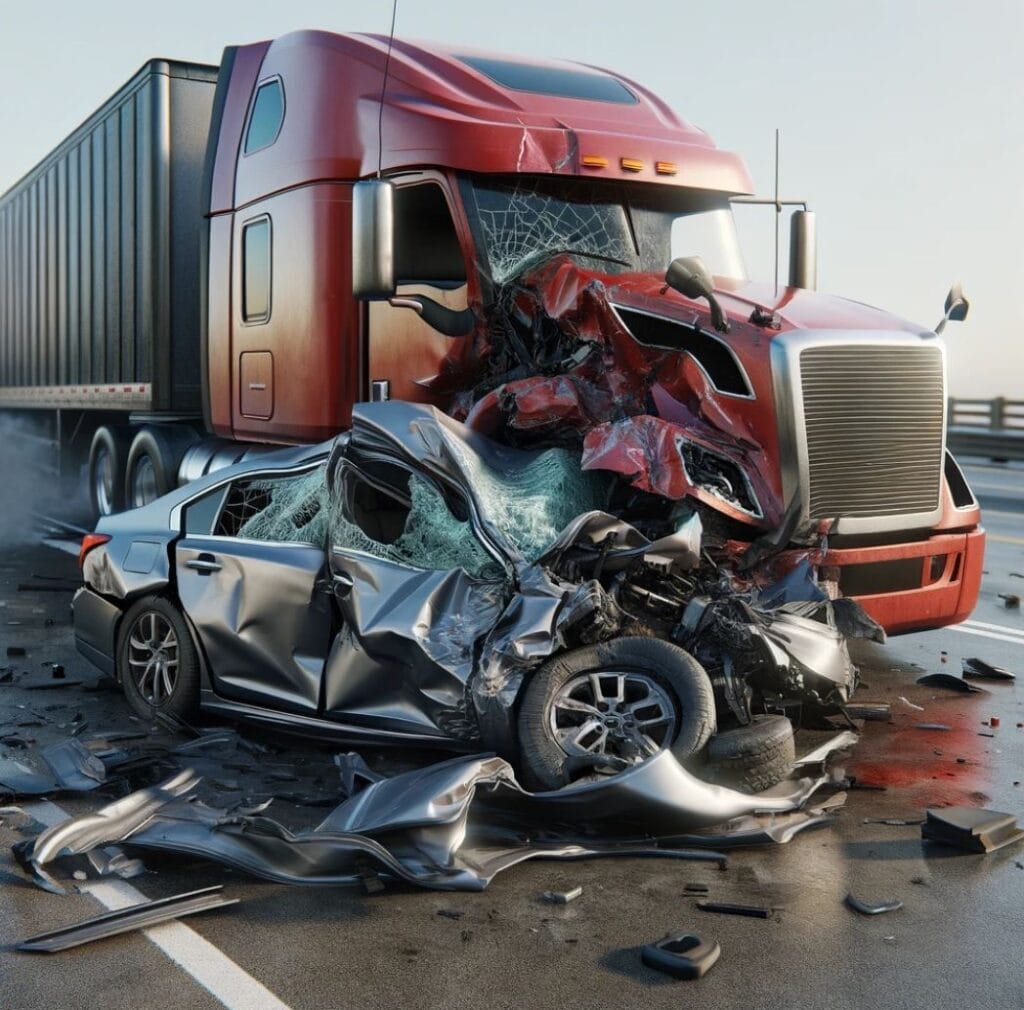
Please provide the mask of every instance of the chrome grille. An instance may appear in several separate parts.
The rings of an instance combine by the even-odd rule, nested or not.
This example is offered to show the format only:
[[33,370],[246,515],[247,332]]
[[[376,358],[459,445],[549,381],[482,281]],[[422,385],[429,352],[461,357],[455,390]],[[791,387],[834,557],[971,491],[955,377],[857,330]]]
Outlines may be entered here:
[[808,468],[808,513],[811,519],[894,516],[933,512],[938,507],[942,467],[945,400],[942,353],[939,346],[889,346],[845,344],[802,349],[799,359]]

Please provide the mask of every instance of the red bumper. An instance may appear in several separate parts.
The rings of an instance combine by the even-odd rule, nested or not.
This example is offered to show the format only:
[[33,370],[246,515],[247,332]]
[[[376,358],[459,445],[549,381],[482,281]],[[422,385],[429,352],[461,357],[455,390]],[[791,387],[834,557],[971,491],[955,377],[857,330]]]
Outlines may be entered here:
[[843,595],[853,596],[891,635],[955,624],[967,618],[976,604],[981,583],[985,540],[984,528],[978,527],[966,533],[939,534],[922,541],[901,544],[830,550],[823,564],[838,570],[839,585]]

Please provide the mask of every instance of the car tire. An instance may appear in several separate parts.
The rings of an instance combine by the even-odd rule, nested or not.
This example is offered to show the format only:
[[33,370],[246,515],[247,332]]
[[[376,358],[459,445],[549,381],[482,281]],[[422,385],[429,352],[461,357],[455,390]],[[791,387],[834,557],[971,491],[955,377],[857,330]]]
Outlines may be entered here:
[[88,470],[88,487],[93,515],[98,518],[124,511],[125,501],[124,491],[126,467],[130,444],[130,430],[124,427],[103,425],[95,431],[90,448]]
[[196,436],[190,429],[148,426],[139,430],[131,444],[124,473],[124,499],[126,508],[134,508],[147,504],[177,487],[179,466],[186,451],[196,440]]
[[708,777],[719,783],[746,793],[755,793],[771,788],[791,775],[796,760],[793,728],[789,718],[777,715],[755,715],[751,724],[719,733],[712,737],[706,751]]
[[126,612],[119,625],[116,659],[116,673],[132,711],[151,723],[159,712],[183,719],[192,718],[199,709],[200,675],[199,658],[189,627],[179,608],[166,598],[159,596],[148,596],[138,601]]
[[[627,637],[573,650],[549,660],[532,677],[524,690],[517,720],[522,772],[530,786],[553,790],[568,784],[574,776],[594,769],[593,752],[574,753],[577,744],[568,737],[581,737],[586,720],[598,720],[608,740],[602,746],[614,752],[618,733],[627,736],[627,754],[638,728],[647,738],[647,746],[668,747],[682,763],[702,751],[715,730],[715,704],[711,682],[703,667],[686,651],[668,642],[648,637]],[[597,693],[613,692],[623,702],[596,702],[590,706],[602,712],[601,717],[580,711],[581,733],[575,734],[576,726],[559,727],[559,720],[576,715],[562,707],[582,695],[585,703],[588,682],[593,685],[593,674],[599,675],[598,687],[589,688],[592,703]],[[640,721],[653,722],[669,702],[675,723],[641,728]],[[633,718],[629,726],[607,728],[614,715]],[[634,761],[648,754],[649,750],[626,758]],[[657,731],[672,735],[658,741]],[[626,678],[619,687],[616,677]]]

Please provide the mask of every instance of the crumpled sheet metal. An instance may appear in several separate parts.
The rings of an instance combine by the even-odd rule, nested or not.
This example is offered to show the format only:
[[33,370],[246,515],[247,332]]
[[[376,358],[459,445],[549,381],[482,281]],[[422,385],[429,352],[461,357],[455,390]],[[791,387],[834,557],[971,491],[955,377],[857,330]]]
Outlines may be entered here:
[[94,755],[77,739],[71,738],[41,749],[39,755],[44,767],[32,767],[15,759],[0,759],[0,793],[8,793],[17,796],[43,795],[63,792],[85,792],[93,790],[106,781],[106,769],[102,761]]
[[[807,808],[815,792],[829,781],[827,775],[789,781],[761,794],[748,795],[701,781],[685,770],[668,750],[617,775],[547,793],[528,793],[519,786],[508,763],[492,755],[457,758],[377,782],[344,801],[315,829],[293,833],[267,817],[230,816],[188,799],[197,782],[187,771],[161,786],[144,789],[97,812],[51,828],[36,839],[29,856],[39,883],[52,889],[61,889],[46,869],[59,855],[81,853],[113,842],[207,858],[277,882],[332,885],[354,882],[357,863],[372,859],[383,872],[424,887],[446,890],[481,890],[499,871],[529,858],[576,858],[627,853],[702,858],[675,847],[684,836],[689,844],[708,846],[730,838],[730,823],[735,824],[736,836],[759,842],[788,840],[799,828],[822,822],[822,808]],[[844,733],[826,748],[830,754],[850,742]],[[759,814],[769,818],[759,829],[750,819]],[[721,830],[705,838],[699,833],[717,825]],[[773,834],[773,819],[782,818]]]

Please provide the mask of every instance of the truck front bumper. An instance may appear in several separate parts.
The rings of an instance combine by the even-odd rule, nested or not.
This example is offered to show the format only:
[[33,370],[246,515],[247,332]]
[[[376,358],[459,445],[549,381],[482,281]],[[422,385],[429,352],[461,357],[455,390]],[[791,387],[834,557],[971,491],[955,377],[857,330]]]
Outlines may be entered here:
[[925,540],[900,544],[830,550],[823,561],[824,575],[837,578],[841,594],[855,598],[891,635],[935,628],[960,622],[971,614],[977,601],[980,588],[984,555],[985,531],[980,526],[966,532],[933,535]]

